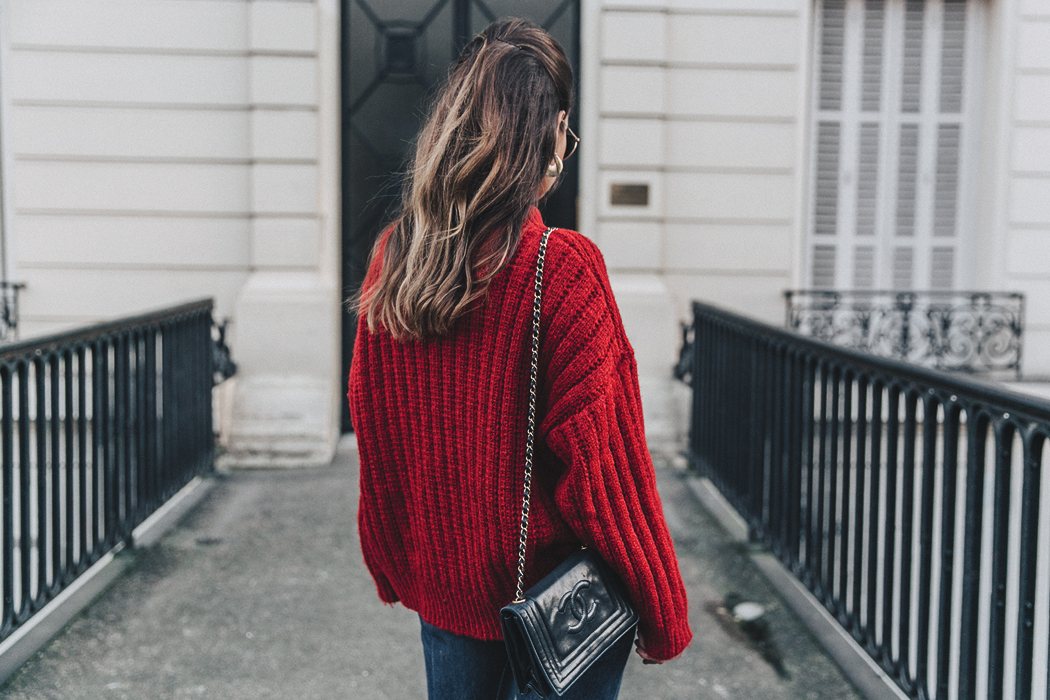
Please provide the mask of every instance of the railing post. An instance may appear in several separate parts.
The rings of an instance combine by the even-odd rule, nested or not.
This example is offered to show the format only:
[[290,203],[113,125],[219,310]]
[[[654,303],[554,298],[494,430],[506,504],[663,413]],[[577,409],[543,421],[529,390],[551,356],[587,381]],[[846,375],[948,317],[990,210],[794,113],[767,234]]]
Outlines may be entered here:
[[67,347],[62,353],[64,388],[64,410],[65,414],[64,427],[65,451],[64,457],[65,469],[65,540],[64,556],[61,563],[61,576],[56,578],[63,587],[71,580],[76,561],[75,517],[75,478],[77,471],[74,466],[75,452],[76,421],[74,411],[74,351]]
[[851,451],[853,434],[853,382],[855,378],[850,370],[846,369],[841,372],[842,415],[841,482],[841,515],[838,528],[839,546],[838,560],[839,564],[837,594],[837,614],[840,624],[847,628],[850,622],[847,602],[849,598],[848,591],[850,556],[849,548],[851,535],[850,520],[850,495],[853,464]]
[[[215,443],[213,425],[212,387],[216,369],[214,362],[216,354],[212,352],[211,333],[212,320],[210,311],[198,315],[200,329],[199,336],[201,340],[201,362],[200,366],[201,380],[200,398],[201,404],[201,466],[198,473],[204,473],[213,469],[215,458]],[[236,371],[236,366],[230,361],[231,371]]]
[[901,475],[901,548],[899,586],[899,602],[900,612],[898,620],[899,637],[896,670],[899,683],[907,692],[911,692],[910,682],[912,675],[909,668],[911,629],[912,568],[913,562],[914,494],[917,421],[917,397],[913,389],[903,391],[905,404],[904,445]]
[[87,346],[79,343],[76,347],[77,367],[77,399],[78,403],[77,424],[77,449],[79,460],[77,465],[78,477],[78,532],[76,561],[78,565],[74,573],[79,574],[86,568],[88,556],[88,483],[89,457],[87,436],[89,427],[87,394],[89,385],[87,378]]
[[51,599],[61,590],[62,554],[62,529],[61,524],[62,503],[60,486],[62,471],[61,446],[62,429],[60,395],[60,389],[62,384],[60,370],[60,356],[58,352],[51,352],[48,358],[49,383],[50,387],[50,433],[51,475],[50,500],[51,504],[49,566],[51,576],[47,590],[47,598]]
[[18,383],[19,423],[18,445],[19,449],[19,516],[18,539],[20,574],[19,606],[15,615],[16,624],[28,618],[31,611],[31,581],[30,577],[31,565],[31,550],[30,546],[31,520],[30,505],[31,493],[31,462],[29,382],[29,361],[23,360],[16,365]]
[[1023,436],[1023,475],[1020,528],[1019,602],[1015,675],[1016,697],[1028,700],[1032,694],[1037,566],[1039,554],[1039,510],[1042,450],[1046,436],[1031,431]]
[[983,514],[985,471],[985,458],[989,417],[982,412],[967,414],[967,476],[965,508],[964,552],[960,633],[960,653],[959,690],[960,700],[976,700],[977,657],[979,636],[980,574],[982,552]]
[[[863,549],[862,542],[871,538],[871,532],[864,538],[865,512],[865,483],[868,472],[867,452],[868,416],[867,410],[868,398],[868,378],[862,374],[857,377],[857,415],[855,449],[856,458],[855,503],[852,528],[853,536],[853,576],[852,601],[849,630],[856,641],[864,643],[861,621],[862,615]],[[843,558],[845,562],[849,553],[844,551]]]
[[937,434],[939,425],[938,410],[940,404],[933,389],[929,389],[921,398],[923,410],[919,542],[919,572],[918,613],[916,666],[914,675],[918,696],[924,700],[930,698],[928,678],[929,666],[930,617],[932,594],[933,539]]
[[878,506],[881,492],[883,428],[883,398],[887,388],[883,383],[876,380],[872,384],[871,453],[869,465],[871,471],[870,488],[870,504],[868,520],[868,533],[869,543],[867,569],[868,576],[866,617],[868,630],[865,639],[865,648],[876,661],[880,661],[882,656],[880,643],[885,641],[876,639],[879,573],[879,554],[878,539],[880,512]]
[[[46,582],[48,557],[47,537],[48,529],[47,507],[48,503],[48,491],[47,487],[48,465],[47,448],[48,444],[47,400],[45,369],[45,358],[41,352],[33,359],[32,366],[34,377],[36,452],[36,529],[36,561],[37,565],[35,594],[30,593],[33,611],[42,607],[46,602],[48,586]],[[31,538],[26,536],[22,545],[31,548]]]
[[938,643],[937,654],[937,676],[935,685],[937,698],[947,698],[949,690],[949,671],[951,662],[952,638],[952,606],[955,554],[956,497],[957,483],[960,413],[957,397],[953,394],[944,410],[944,423],[943,434],[944,454],[942,491],[941,546]]
[[[900,390],[895,383],[888,387],[886,438],[886,490],[885,509],[882,515],[883,525],[883,611],[893,611],[894,578],[896,539],[896,506],[898,451],[900,434],[899,428]],[[897,678],[897,669],[892,656],[893,618],[891,613],[885,612],[882,618],[882,633],[880,655],[883,667],[892,677]]]
[[143,468],[145,499],[151,509],[161,502],[158,485],[159,467],[161,463],[158,442],[159,437],[156,348],[158,340],[158,330],[153,326],[145,328],[144,391],[143,425],[145,460]]
[[798,563],[798,573],[806,584],[812,585],[812,577],[814,553],[815,548],[813,531],[815,478],[817,463],[814,451],[814,442],[816,438],[816,427],[814,414],[816,410],[815,399],[817,390],[816,377],[817,364],[814,358],[806,357],[803,362],[803,418],[805,422],[804,439],[804,457],[802,461],[803,474],[800,479],[801,485],[805,492],[805,508],[800,510],[804,520],[800,527],[800,537],[804,539],[805,547],[804,560],[801,554]]
[[0,368],[0,429],[3,435],[2,452],[3,525],[2,540],[2,594],[2,615],[0,615],[0,636],[7,636],[15,625],[14,596],[14,458],[13,445],[14,441],[12,373],[9,365],[5,363]]

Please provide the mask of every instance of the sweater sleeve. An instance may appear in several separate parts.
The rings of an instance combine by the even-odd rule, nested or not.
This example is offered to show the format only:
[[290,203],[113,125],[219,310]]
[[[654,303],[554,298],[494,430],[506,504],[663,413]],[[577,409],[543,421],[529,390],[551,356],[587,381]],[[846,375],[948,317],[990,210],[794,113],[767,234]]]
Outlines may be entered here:
[[600,254],[589,242],[581,242],[576,266],[564,260],[557,267],[573,271],[564,292],[557,282],[550,286],[555,295],[547,342],[553,349],[548,366],[548,410],[541,428],[549,448],[565,465],[555,490],[557,509],[582,542],[593,548],[619,573],[640,615],[640,629],[649,655],[663,661],[679,655],[691,640],[686,595],[656,485],[654,469],[645,440],[636,364],[613,298]]
[[[359,486],[359,501],[357,521],[359,539],[364,561],[376,584],[378,596],[384,603],[393,604],[399,601],[399,597],[379,563],[390,560],[389,553],[384,551],[382,539],[376,536],[375,518],[382,519],[381,509],[375,498],[377,486],[374,482],[375,476],[371,471],[361,470]],[[368,333],[367,323],[363,318],[359,318],[348,388],[348,398],[352,421],[357,428],[363,427],[362,422],[370,422],[373,418],[369,411],[360,412],[360,406],[369,404],[363,396],[359,374],[364,371],[363,367],[373,364],[369,362],[369,349],[364,340]],[[365,283],[371,284],[368,279],[374,280],[376,265],[374,260]],[[358,445],[362,452],[371,449],[370,445]]]

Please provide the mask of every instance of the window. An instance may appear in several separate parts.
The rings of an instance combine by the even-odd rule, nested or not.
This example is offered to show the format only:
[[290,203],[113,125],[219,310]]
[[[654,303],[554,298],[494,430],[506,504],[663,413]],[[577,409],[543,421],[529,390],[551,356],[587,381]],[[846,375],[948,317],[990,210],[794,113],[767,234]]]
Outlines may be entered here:
[[810,209],[807,242],[808,284],[816,288],[954,289],[970,283],[966,271],[970,221],[967,173],[977,129],[973,110],[980,38],[980,0],[817,0]]

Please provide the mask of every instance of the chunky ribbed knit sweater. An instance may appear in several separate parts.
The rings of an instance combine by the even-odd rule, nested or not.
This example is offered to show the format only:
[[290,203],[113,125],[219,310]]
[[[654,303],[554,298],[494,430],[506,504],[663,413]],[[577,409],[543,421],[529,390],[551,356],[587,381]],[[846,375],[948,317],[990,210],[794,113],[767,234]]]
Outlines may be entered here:
[[[396,342],[385,330],[370,334],[364,321],[359,325],[350,377],[349,400],[360,453],[361,475],[359,526],[363,554],[384,602],[399,601],[439,628],[477,639],[501,640],[498,611],[514,596],[523,479],[534,275],[539,245],[545,227],[537,210],[532,210],[514,258],[494,277],[486,300],[456,322],[450,334],[426,341]],[[685,593],[656,487],[653,466],[645,443],[635,361],[611,292],[603,259],[594,244],[578,233],[560,229],[551,233],[546,258],[541,316],[539,421],[527,555],[526,587],[537,581],[581,543],[595,549],[621,576],[638,611],[649,656],[667,660],[679,654],[691,640]]]

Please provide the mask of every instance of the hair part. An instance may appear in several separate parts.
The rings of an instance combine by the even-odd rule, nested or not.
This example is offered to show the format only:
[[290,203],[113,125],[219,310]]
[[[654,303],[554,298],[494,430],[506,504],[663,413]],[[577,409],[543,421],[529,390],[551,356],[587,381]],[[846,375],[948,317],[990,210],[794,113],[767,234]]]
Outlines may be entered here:
[[510,261],[519,244],[522,225],[538,201],[540,187],[556,148],[557,132],[551,127],[559,111],[572,108],[572,71],[563,49],[550,35],[528,20],[504,19],[491,24],[464,48],[439,92],[417,140],[414,161],[408,172],[399,215],[373,248],[372,257],[382,257],[377,279],[363,286],[358,307],[372,333],[382,326],[398,340],[417,339],[446,334],[454,322],[486,294],[492,278]]

